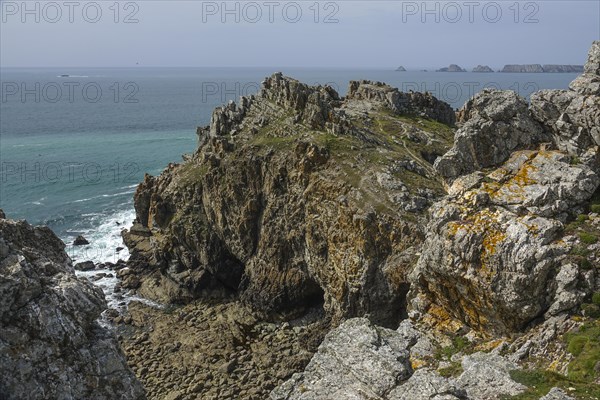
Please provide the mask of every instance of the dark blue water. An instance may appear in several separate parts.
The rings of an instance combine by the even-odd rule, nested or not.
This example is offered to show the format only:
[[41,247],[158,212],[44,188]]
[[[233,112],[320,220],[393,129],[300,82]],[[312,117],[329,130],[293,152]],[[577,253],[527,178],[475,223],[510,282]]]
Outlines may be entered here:
[[[69,244],[77,234],[83,234],[93,243],[76,257],[110,261],[127,255],[124,251],[115,254],[115,248],[121,244],[119,233],[121,228],[129,225],[134,217],[132,199],[136,184],[142,180],[145,173],[156,175],[171,162],[180,162],[182,153],[191,153],[196,145],[196,127],[208,124],[214,107],[257,91],[263,78],[279,68],[175,69],[111,69],[70,68],[66,69],[0,69],[2,87],[0,109],[0,206],[10,218],[23,218],[34,224],[47,224]],[[566,88],[576,74],[537,74],[401,72],[378,70],[284,69],[285,74],[310,84],[330,84],[344,95],[349,80],[364,79],[383,81],[404,90],[427,90],[457,108],[476,92],[485,87],[511,89],[526,97],[533,91],[546,88]]]

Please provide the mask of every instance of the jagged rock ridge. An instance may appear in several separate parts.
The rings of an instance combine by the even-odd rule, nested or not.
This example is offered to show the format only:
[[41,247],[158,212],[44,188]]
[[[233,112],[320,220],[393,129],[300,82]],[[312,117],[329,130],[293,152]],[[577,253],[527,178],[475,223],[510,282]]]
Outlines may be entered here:
[[135,272],[126,285],[137,288],[141,294],[164,301],[185,301],[208,294],[237,293],[248,303],[268,314],[295,312],[316,305],[324,305],[329,314],[339,318],[370,313],[373,319],[385,324],[395,324],[406,314],[402,304],[407,289],[406,275],[416,260],[416,250],[423,237],[419,223],[424,211],[444,190],[430,163],[448,149],[454,115],[452,108],[429,94],[402,92],[378,82],[350,82],[348,94],[343,100],[331,87],[312,87],[276,73],[264,81],[260,93],[216,109],[209,127],[199,129],[200,146],[191,159],[180,165],[172,165],[159,178],[147,177],[137,190],[135,200],[138,222],[124,237],[132,253],[129,265]]

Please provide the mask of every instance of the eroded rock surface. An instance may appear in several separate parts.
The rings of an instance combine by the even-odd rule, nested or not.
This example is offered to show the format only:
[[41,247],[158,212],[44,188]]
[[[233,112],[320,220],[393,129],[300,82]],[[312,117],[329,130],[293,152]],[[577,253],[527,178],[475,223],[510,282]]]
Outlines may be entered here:
[[[530,107],[513,93],[483,91],[468,103],[458,115],[464,125],[457,131],[454,147],[435,162],[436,169],[447,179],[449,195],[430,208],[431,220],[421,256],[413,273],[410,299],[416,316],[432,316],[439,321],[454,318],[487,335],[524,331],[537,317],[548,318],[576,307],[596,289],[595,270],[573,263],[570,256],[576,243],[566,239],[565,228],[569,220],[586,210],[600,183],[597,143],[594,138],[598,127],[599,97],[575,91],[543,91],[532,95]],[[598,57],[598,42],[594,42],[585,73],[594,73]]]
[[172,165],[159,177],[147,176],[134,195],[138,222],[123,236],[132,253],[124,286],[137,289],[140,294],[164,302],[186,302],[198,297],[237,293],[246,302],[269,317],[294,314],[314,305],[321,305],[335,319],[368,314],[373,320],[386,325],[395,325],[405,316],[404,301],[407,288],[407,275],[417,259],[416,250],[423,240],[422,223],[427,207],[444,193],[443,186],[429,162],[448,149],[452,128],[436,121],[454,123],[454,113],[448,105],[427,94],[404,93],[377,82],[351,82],[347,97],[341,100],[331,87],[312,87],[276,73],[264,82],[260,93],[215,110],[210,127],[199,130],[200,146],[191,159],[180,165]]
[[106,308],[104,296],[99,288],[86,281],[76,277],[70,260],[64,250],[65,246],[47,227],[33,227],[25,222],[0,219],[0,397],[11,399],[145,399],[145,391],[133,373],[127,366],[125,359],[112,332],[98,323],[99,314]]
[[464,357],[462,361],[463,372],[457,377],[443,377],[435,370],[427,368],[413,369],[411,361],[416,343],[421,339],[422,333],[408,323],[396,331],[374,326],[367,319],[356,318],[348,320],[329,333],[308,365],[303,373],[293,375],[291,379],[271,392],[271,399],[278,400],[309,399],[364,399],[411,400],[431,399],[442,400],[455,400],[460,399],[485,400],[500,399],[523,392],[525,387],[513,381],[508,372],[519,367],[496,353],[477,353]]

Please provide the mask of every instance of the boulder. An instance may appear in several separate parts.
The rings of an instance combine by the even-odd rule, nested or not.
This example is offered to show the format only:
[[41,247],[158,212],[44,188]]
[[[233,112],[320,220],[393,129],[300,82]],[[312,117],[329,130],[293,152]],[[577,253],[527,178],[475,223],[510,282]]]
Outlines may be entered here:
[[572,397],[567,395],[562,389],[555,387],[551,389],[547,395],[543,396],[540,400],[576,400]]
[[454,145],[450,151],[437,159],[434,166],[440,175],[450,181],[480,169],[498,166],[509,158],[513,151],[532,148],[541,142],[550,140],[549,135],[545,133],[539,123],[532,118],[528,111],[527,102],[512,91],[502,91],[485,89],[468,101],[462,109],[458,111],[460,121],[465,124],[455,133]]
[[372,325],[366,318],[349,319],[327,335],[303,373],[295,374],[286,382],[271,393],[271,399],[351,399],[381,398],[401,382],[409,378],[412,373],[409,357],[409,347],[414,344],[414,340],[408,340],[394,331]]
[[76,263],[74,266],[75,270],[82,271],[88,271],[93,270],[95,269],[95,265],[94,262],[90,261],[83,261],[85,262]]
[[89,242],[86,238],[81,235],[80,235],[76,237],[73,243],[73,245],[78,246],[84,245],[88,245],[89,243]]

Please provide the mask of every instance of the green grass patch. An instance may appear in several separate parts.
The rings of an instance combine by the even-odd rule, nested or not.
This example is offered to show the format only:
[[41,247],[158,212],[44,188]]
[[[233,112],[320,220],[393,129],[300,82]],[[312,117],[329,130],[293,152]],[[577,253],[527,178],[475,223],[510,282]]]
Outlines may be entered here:
[[463,371],[463,369],[461,363],[457,362],[452,362],[450,366],[438,369],[437,372],[442,376],[447,378],[450,377],[456,377],[460,375]]
[[189,161],[180,166],[178,173],[179,179],[179,183],[183,185],[188,185],[196,183],[201,182],[204,176],[206,175],[210,168],[207,163],[199,164]]
[[473,349],[473,345],[464,337],[460,336],[455,336],[452,340],[452,345],[444,347],[438,350],[436,354],[436,359],[445,359],[450,360],[452,356],[460,352],[467,354],[471,353]]
[[[513,380],[527,386],[527,390],[520,395],[512,396],[505,396],[504,399],[519,400],[538,400],[549,392],[554,387],[562,388],[565,392],[579,400],[595,400],[600,398],[600,387],[590,382],[576,381],[554,372],[543,370],[514,370],[509,373]],[[568,388],[573,388],[576,390],[568,390]]]
[[592,252],[586,247],[588,246],[577,245],[573,247],[570,253],[571,254],[576,256],[585,257],[590,256],[588,255]]
[[352,153],[358,153],[360,148],[364,146],[357,138],[347,135],[341,135],[337,136],[330,133],[318,133],[314,135],[315,143],[322,147],[326,148],[331,154],[340,156]]
[[598,239],[598,237],[594,234],[586,232],[580,232],[579,235],[580,240],[584,243],[589,245],[597,243]]
[[581,310],[584,316],[591,318],[600,318],[600,307],[599,305],[586,303],[581,305]]
[[[590,382],[598,378],[600,374],[595,368],[600,361],[600,321],[596,320],[584,324],[575,332],[569,332],[564,336],[568,351],[575,357],[569,364],[568,369],[568,377],[573,380]],[[600,397],[600,387],[598,387],[598,394]]]
[[263,135],[258,135],[253,137],[251,143],[254,145],[262,147],[268,147],[272,148],[277,149],[285,148],[289,146],[294,142],[295,138],[294,136],[274,136],[265,134]]

